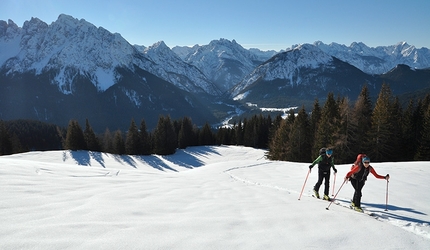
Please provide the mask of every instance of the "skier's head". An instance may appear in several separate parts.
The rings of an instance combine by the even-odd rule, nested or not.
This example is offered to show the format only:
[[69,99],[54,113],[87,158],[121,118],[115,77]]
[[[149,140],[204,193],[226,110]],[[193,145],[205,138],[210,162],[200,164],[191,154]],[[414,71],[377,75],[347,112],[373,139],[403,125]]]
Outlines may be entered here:
[[331,149],[327,149],[326,151],[326,155],[329,156],[331,156],[333,154],[333,150]]
[[366,157],[363,157],[362,162],[365,166],[369,166],[370,162],[370,158],[368,156],[364,156]]

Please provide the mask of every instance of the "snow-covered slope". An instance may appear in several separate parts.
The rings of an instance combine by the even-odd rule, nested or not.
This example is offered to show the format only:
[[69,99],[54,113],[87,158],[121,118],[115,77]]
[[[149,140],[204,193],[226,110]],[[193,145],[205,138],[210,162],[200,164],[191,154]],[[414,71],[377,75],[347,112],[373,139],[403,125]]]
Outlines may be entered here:
[[[374,213],[373,217],[333,204],[326,210],[330,203],[311,197],[313,185],[317,180],[317,171],[313,171],[307,176],[309,163],[270,161],[264,158],[265,151],[246,147],[226,146],[212,147],[190,147],[170,156],[122,156],[86,151],[60,151],[32,152],[0,157],[0,242],[2,249],[238,249],[363,249],[427,249],[430,244],[430,200],[425,187],[430,181],[429,162],[403,162],[371,163],[379,175],[391,174],[390,183],[377,179],[370,175],[363,190],[362,204],[365,210]],[[342,185],[343,177],[350,169],[350,164],[336,166],[338,172],[335,181],[331,175],[330,195],[340,190],[337,197],[339,202],[346,205],[352,197],[353,189],[349,183]],[[298,201],[302,187],[304,193]]]

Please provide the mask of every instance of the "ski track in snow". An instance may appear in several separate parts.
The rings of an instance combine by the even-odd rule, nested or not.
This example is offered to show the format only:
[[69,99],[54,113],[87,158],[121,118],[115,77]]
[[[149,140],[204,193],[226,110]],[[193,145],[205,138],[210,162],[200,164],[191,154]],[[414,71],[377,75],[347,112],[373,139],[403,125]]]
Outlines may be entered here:
[[237,181],[252,185],[260,186],[269,188],[278,189],[276,190],[284,191],[288,192],[289,195],[292,191],[285,188],[274,185],[261,183],[243,178],[241,178],[231,173],[232,171],[243,168],[257,167],[258,166],[271,164],[271,162],[264,162],[266,163],[262,163],[253,165],[238,167],[231,168],[227,170],[223,171],[226,173],[233,179]]
[[[390,223],[390,224],[401,228],[412,233],[419,235],[426,238],[430,239],[430,222],[417,222],[409,221],[414,219],[412,219],[398,215],[393,212],[387,211],[380,209],[376,209],[363,206],[364,211],[366,212],[362,213],[356,212],[351,210],[351,212],[357,213],[360,215],[365,215],[369,217],[385,223]],[[272,162],[265,162],[263,163],[231,168],[224,171],[226,173],[233,179],[246,184],[275,189],[280,191],[284,191],[289,194],[294,193],[300,193],[296,190],[291,190],[285,187],[281,187],[276,185],[265,183],[240,177],[237,175],[233,174],[234,170],[259,167],[271,164]],[[340,203],[336,205],[334,201],[332,205],[339,206],[344,208],[349,209],[349,203],[341,200],[335,199]],[[312,195],[302,194],[307,197],[312,197]]]

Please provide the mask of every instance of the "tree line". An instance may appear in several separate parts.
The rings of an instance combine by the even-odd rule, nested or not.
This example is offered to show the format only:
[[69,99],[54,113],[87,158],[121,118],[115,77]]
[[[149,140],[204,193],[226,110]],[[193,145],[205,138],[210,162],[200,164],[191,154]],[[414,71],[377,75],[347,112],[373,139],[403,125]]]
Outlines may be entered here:
[[116,130],[112,132],[108,129],[102,134],[96,135],[87,119],[83,129],[77,120],[70,120],[67,129],[37,121],[22,120],[8,121],[0,121],[0,155],[4,155],[35,150],[87,150],[117,154],[138,155],[169,155],[175,153],[176,149],[184,149],[190,146],[215,145],[240,145],[257,148],[267,149],[267,157],[272,160],[280,160],[302,162],[311,162],[317,155],[320,147],[333,147],[336,163],[350,163],[358,153],[367,153],[373,161],[395,161],[430,160],[430,98],[428,94],[423,100],[410,100],[407,108],[403,109],[398,98],[393,96],[388,85],[384,83],[375,104],[372,103],[367,86],[364,86],[356,101],[352,103],[346,98],[335,98],[333,93],[329,93],[323,107],[315,100],[312,111],[308,113],[303,106],[297,113],[291,109],[284,119],[280,114],[273,119],[269,116],[257,115],[239,121],[231,126],[214,128],[207,124],[202,127],[196,127],[188,116],[175,121],[168,116],[160,116],[156,128],[149,132],[143,118],[138,125],[133,118],[127,131]]
[[321,147],[330,147],[334,149],[335,162],[340,163],[348,163],[354,161],[357,154],[366,153],[374,162],[395,161],[430,160],[430,96],[428,95],[422,100],[410,100],[406,109],[403,109],[398,98],[393,96],[388,85],[384,83],[375,104],[372,104],[367,86],[363,87],[355,103],[351,103],[347,98],[339,98],[335,99],[333,94],[329,93],[323,108],[316,99],[310,114],[302,107],[296,115],[292,112],[283,120],[270,141],[268,153],[268,158],[274,160],[282,160],[302,162],[309,162],[316,158]]

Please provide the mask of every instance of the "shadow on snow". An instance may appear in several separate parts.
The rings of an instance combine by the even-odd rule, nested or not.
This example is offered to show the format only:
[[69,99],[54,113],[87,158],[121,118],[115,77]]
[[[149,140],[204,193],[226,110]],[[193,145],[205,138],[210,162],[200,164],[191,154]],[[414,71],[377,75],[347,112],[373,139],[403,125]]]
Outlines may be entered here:
[[[406,216],[400,215],[393,212],[400,211],[404,211],[410,213],[421,215],[427,215],[427,214],[416,210],[412,208],[406,208],[388,204],[389,205],[384,204],[370,203],[362,203],[366,209],[370,212],[376,212],[381,213],[380,217],[383,217],[405,221],[413,223],[430,224],[430,221],[426,221]],[[348,200],[336,199],[342,202],[349,203],[349,201]],[[385,211],[386,207],[388,211]],[[374,209],[379,209],[377,210]]]
[[[170,162],[177,166],[191,169],[203,166],[205,164],[197,158],[211,154],[221,155],[213,149],[215,147],[208,146],[206,147],[191,147],[187,149],[177,151],[174,155],[159,156],[153,155],[135,155],[131,156],[127,155],[113,155],[114,158],[118,163],[136,168],[138,167],[137,160],[158,170],[163,171],[168,170],[177,172],[178,171],[171,167],[165,162]],[[93,159],[104,168],[106,168],[106,164],[103,157],[107,155],[106,153],[90,151],[69,151],[70,155],[78,165],[85,166],[91,166],[91,160]],[[63,162],[67,159],[66,151],[63,154]]]

